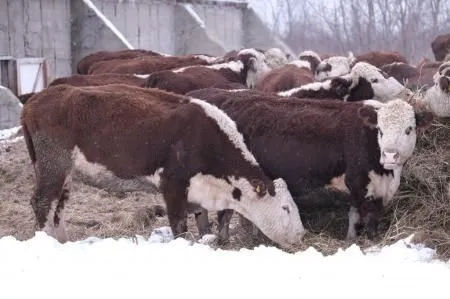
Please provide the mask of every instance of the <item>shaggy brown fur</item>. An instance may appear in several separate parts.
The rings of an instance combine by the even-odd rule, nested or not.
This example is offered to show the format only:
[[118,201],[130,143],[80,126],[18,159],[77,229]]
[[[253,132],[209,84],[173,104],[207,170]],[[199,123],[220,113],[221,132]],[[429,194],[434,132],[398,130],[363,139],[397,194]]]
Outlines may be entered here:
[[167,57],[163,56],[159,57],[155,56],[151,57],[141,57],[133,59],[117,59],[105,61],[100,61],[93,64],[89,70],[89,74],[113,73],[132,74],[149,74],[158,71],[167,70],[194,65],[207,65],[208,63],[203,59],[191,56],[173,56]]
[[94,62],[121,59],[131,59],[139,57],[148,56],[161,56],[161,54],[148,50],[139,49],[135,49],[131,50],[127,49],[128,50],[112,51],[101,51],[95,52],[86,56],[78,62],[77,68],[78,74],[89,74],[89,69]]
[[404,63],[399,63],[398,62],[384,65],[381,69],[387,73],[388,75],[393,77],[402,84],[406,84],[407,88],[414,90],[424,88],[428,88],[434,84],[433,79],[433,74],[437,71],[437,67],[435,63],[423,63],[417,67]]
[[367,62],[379,68],[380,68],[384,65],[389,64],[395,62],[399,62],[408,63],[407,59],[402,55],[398,52],[394,51],[372,51],[357,56],[356,59],[355,63],[361,61]]
[[257,84],[256,89],[265,92],[277,92],[284,91],[307,84],[315,81],[313,73],[310,68],[303,67],[299,67],[293,64],[287,64],[283,66],[272,70],[265,74]]
[[436,60],[438,61],[442,61],[444,60],[446,55],[450,52],[450,34],[442,34],[444,35],[439,35],[432,41],[431,46],[434,55]]
[[58,78],[52,81],[48,86],[53,86],[57,85],[66,84],[74,86],[101,86],[111,84],[124,84],[132,86],[145,87],[146,79],[138,77],[133,75],[127,74],[114,74],[107,74],[85,75],[73,75],[68,77],[64,77]]
[[132,179],[154,174],[157,169],[162,168],[160,187],[166,203],[169,222],[175,236],[187,232],[186,219],[188,206],[186,189],[192,176],[201,173],[221,178],[233,175],[237,178],[243,177],[251,181],[260,196],[266,193],[275,194],[273,182],[265,176],[261,169],[247,161],[240,150],[233,144],[214,119],[209,117],[200,106],[191,102],[189,98],[158,90],[133,87],[121,84],[93,87],[75,87],[67,85],[61,85],[50,87],[33,97],[24,108],[22,114],[22,125],[24,129],[24,136],[31,160],[34,165],[37,185],[31,201],[39,229],[45,226],[52,204],[57,204],[54,219],[54,226],[59,227],[65,204],[70,194],[71,170],[73,166],[73,155],[75,146],[83,153],[88,161],[103,165],[118,177],[124,179]]

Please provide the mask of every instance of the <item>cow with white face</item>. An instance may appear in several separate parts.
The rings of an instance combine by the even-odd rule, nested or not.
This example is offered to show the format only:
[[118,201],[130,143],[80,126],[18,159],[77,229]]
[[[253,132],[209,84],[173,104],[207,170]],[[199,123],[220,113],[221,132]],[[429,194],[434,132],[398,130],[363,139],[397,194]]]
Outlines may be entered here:
[[433,77],[434,85],[427,90],[424,98],[425,102],[429,108],[436,116],[441,117],[450,117],[450,62],[446,62],[441,65],[438,70]]
[[349,52],[348,57],[342,56],[333,56],[325,59],[321,61],[318,65],[316,69],[315,77],[317,81],[323,81],[329,78],[340,76],[349,73],[352,67],[356,63],[356,59],[352,52]]
[[238,127],[243,133],[249,147],[260,162],[262,167],[272,178],[281,177],[285,180],[300,209],[314,206],[314,202],[302,202],[303,196],[315,189],[325,187],[350,194],[349,226],[347,236],[350,240],[355,238],[359,227],[366,227],[369,238],[373,239],[377,234],[378,220],[383,207],[391,201],[399,186],[401,172],[404,164],[412,156],[417,139],[416,131],[428,125],[434,116],[429,111],[415,112],[412,106],[402,99],[394,99],[385,103],[374,100],[347,102],[332,99],[318,100],[305,98],[300,101],[296,98],[245,91],[235,92],[208,89],[191,92],[189,95],[203,99],[218,106],[235,120]]

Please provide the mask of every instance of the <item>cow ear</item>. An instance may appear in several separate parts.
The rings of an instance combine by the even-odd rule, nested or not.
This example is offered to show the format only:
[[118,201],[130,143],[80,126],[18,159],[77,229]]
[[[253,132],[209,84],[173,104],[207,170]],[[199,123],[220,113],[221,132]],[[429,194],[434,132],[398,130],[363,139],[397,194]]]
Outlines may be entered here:
[[252,186],[253,186],[256,193],[260,196],[264,196],[266,194],[267,190],[266,186],[262,180],[257,179],[253,179],[251,182]]
[[357,61],[356,62],[356,57],[354,55],[352,51],[349,51],[348,55],[347,59],[348,57],[348,62],[350,66],[351,69],[354,65],[355,65]]
[[423,111],[419,112],[416,112],[415,115],[416,123],[416,127],[420,129],[423,129],[430,125],[434,118],[434,114],[432,112],[428,111]]
[[366,105],[364,105],[358,109],[358,116],[361,120],[363,124],[371,128],[376,128],[377,124],[377,113],[373,107]]

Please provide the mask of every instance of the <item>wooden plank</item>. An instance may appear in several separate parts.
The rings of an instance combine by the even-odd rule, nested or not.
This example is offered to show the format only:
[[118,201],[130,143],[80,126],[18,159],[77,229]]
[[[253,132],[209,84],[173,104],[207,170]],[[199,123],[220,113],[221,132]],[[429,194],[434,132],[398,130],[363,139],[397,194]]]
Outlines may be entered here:
[[3,56],[10,55],[9,40],[9,30],[8,9],[8,1],[0,1],[0,56]]
[[174,29],[173,24],[174,16],[173,18],[174,12],[174,7],[168,3],[159,5],[159,14],[158,18],[160,26],[159,32],[159,39],[161,51],[168,54],[172,54],[174,51]]
[[41,9],[41,1],[34,1],[24,0],[24,29],[25,33],[23,37],[25,46],[24,49],[26,57],[38,57],[42,56],[42,39],[41,34],[42,30]]
[[122,32],[128,41],[134,48],[138,48],[139,40],[138,42],[139,20],[139,14],[136,3],[127,3],[123,4],[126,23],[125,21],[125,28],[123,32]]
[[24,4],[24,0],[7,0],[8,4],[8,18],[10,37],[10,54],[16,57],[22,57],[25,55],[24,36],[24,25],[23,27],[24,19],[24,15],[23,10]]
[[55,13],[54,8],[54,0],[41,0],[42,32],[42,56],[46,58],[47,64],[47,74],[50,81],[55,78],[55,68],[56,70],[55,61],[55,53],[56,41],[57,37],[55,37],[54,24],[53,18]]
[[159,42],[159,28],[158,23],[159,25],[158,18],[158,4],[153,4],[149,3],[150,17],[150,24],[148,33],[150,36],[150,49],[154,49],[157,51],[161,51],[161,46]]

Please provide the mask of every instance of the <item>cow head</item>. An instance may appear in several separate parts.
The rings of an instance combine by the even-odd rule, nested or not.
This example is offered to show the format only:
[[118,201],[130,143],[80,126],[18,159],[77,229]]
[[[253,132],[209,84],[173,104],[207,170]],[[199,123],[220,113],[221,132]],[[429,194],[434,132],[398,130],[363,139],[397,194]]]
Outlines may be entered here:
[[321,61],[321,59],[319,55],[315,52],[310,50],[306,50],[306,51],[301,52],[298,57],[299,60],[301,60],[309,62],[311,67],[311,70],[315,75],[316,71],[316,70]]
[[433,118],[433,114],[429,111],[415,112],[412,106],[405,101],[400,99],[396,99],[386,103],[370,100],[364,101],[364,106],[358,110],[358,115],[365,125],[378,130],[378,143],[380,150],[380,163],[386,170],[392,170],[402,166],[411,156],[415,147],[417,137],[416,130],[425,127],[430,124]]
[[329,78],[340,76],[349,73],[353,65],[356,63],[356,59],[351,51],[347,57],[343,56],[333,56],[323,60],[320,62],[316,69],[315,77],[317,81],[323,81]]
[[381,102],[386,102],[394,98],[403,92],[406,88],[394,78],[389,76],[380,69],[366,62],[358,62],[352,67],[350,74],[354,83],[350,88],[350,93],[347,99],[349,101],[353,101],[371,99],[377,100]]
[[282,66],[288,62],[288,56],[281,49],[277,48],[271,48],[264,52],[265,56],[265,60],[267,65],[272,69],[274,69]]
[[267,64],[265,55],[259,51],[254,49],[244,49],[238,52],[237,57],[244,65],[244,70],[246,70],[246,83],[248,88],[253,88],[259,80],[266,72],[270,71],[270,67]]

